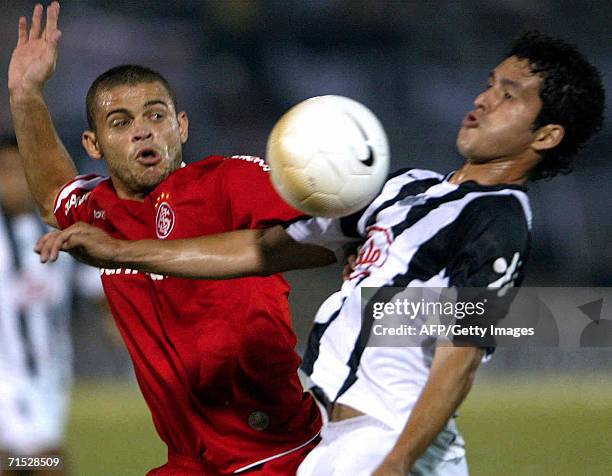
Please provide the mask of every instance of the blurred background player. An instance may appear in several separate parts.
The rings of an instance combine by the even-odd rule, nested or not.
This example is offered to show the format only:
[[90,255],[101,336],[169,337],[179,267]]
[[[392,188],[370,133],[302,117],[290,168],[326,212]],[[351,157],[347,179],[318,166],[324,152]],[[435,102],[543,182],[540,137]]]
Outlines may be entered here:
[[[70,334],[70,318],[73,301],[73,290],[76,286],[82,297],[101,298],[101,289],[97,270],[77,264],[71,259],[62,259],[50,267],[45,267],[33,256],[32,249],[40,233],[48,229],[35,212],[35,204],[28,190],[15,137],[5,137],[0,140],[0,452],[6,464],[6,456],[40,456],[65,455],[64,438],[68,416],[72,378],[72,346]],[[47,474],[43,471],[35,474]]]

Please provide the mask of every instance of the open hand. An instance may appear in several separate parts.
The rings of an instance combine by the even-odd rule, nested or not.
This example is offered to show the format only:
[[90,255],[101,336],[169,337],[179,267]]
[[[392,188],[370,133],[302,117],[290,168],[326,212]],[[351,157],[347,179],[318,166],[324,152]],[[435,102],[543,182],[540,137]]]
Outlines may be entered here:
[[115,258],[121,241],[113,238],[105,232],[91,225],[82,222],[78,222],[64,230],[47,233],[38,241],[34,249],[39,255],[42,263],[57,261],[60,251],[66,251],[80,261],[93,266],[111,268],[116,267]]
[[13,92],[24,91],[41,91],[45,83],[54,72],[56,63],[59,40],[62,32],[57,28],[60,6],[58,2],[54,1],[47,7],[46,24],[43,30],[42,25],[43,7],[40,3],[34,7],[31,27],[28,32],[28,25],[25,17],[20,17],[18,27],[18,41],[12,55],[9,67],[8,82],[9,91]]

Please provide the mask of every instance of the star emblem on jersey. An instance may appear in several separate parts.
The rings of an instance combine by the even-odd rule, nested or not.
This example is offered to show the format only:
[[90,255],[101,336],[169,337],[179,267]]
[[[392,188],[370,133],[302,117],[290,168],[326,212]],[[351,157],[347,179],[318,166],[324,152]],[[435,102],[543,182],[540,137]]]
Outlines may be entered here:
[[168,237],[174,228],[175,222],[175,215],[174,211],[168,202],[170,195],[164,192],[158,196],[154,205],[157,210],[155,224],[156,222],[156,234],[159,239],[164,239]]

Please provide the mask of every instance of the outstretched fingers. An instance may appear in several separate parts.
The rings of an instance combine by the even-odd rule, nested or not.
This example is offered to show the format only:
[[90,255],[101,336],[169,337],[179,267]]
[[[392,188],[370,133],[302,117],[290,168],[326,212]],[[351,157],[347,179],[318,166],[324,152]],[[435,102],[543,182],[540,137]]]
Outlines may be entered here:
[[37,4],[34,8],[32,19],[32,23],[31,28],[29,34],[29,40],[32,40],[40,38],[42,29],[41,25],[42,21],[43,7],[41,4]]
[[46,26],[44,32],[44,38],[48,41],[52,42],[56,42],[61,35],[61,31],[57,29],[60,8],[60,4],[56,1],[54,1],[47,7]]
[[58,258],[61,250],[66,250],[70,248],[69,243],[72,233],[65,230],[63,231],[56,231],[48,233],[41,238],[37,243],[34,249],[40,256],[40,260],[42,263],[51,262],[55,262]]
[[21,45],[26,43],[28,38],[27,25],[27,19],[23,16],[19,18],[18,27],[18,39],[17,46]]

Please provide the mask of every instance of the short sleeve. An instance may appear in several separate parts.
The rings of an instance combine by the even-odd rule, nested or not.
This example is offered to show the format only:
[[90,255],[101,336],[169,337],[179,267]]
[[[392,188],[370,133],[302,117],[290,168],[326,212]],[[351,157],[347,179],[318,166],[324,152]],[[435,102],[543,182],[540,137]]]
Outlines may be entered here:
[[511,195],[501,196],[483,197],[475,200],[465,208],[457,222],[456,236],[461,237],[456,251],[447,271],[450,286],[465,287],[481,287],[500,290],[496,293],[501,295],[512,286],[520,284],[523,277],[523,265],[528,254],[530,242],[528,224],[522,206],[518,200]]
[[[461,237],[458,243],[458,248],[448,269],[449,285],[457,288],[457,301],[462,303],[475,302],[486,303],[484,315],[461,319],[457,323],[463,326],[481,326],[488,329],[490,325],[496,325],[505,317],[516,293],[516,287],[522,282],[524,274],[524,264],[529,254],[530,238],[529,226],[523,207],[517,198],[511,195],[479,198],[465,208],[458,222],[457,236]],[[493,344],[489,338],[483,340],[461,338],[469,342],[486,348]]]
[[219,201],[222,205],[221,210],[230,229],[264,228],[280,224],[285,224],[300,218],[304,215],[290,206],[278,195],[271,183],[269,175],[269,166],[260,157],[244,156],[237,156],[225,159],[224,163],[220,165]]
[[286,232],[297,242],[322,246],[334,252],[339,261],[343,260],[347,245],[363,240],[357,229],[357,223],[363,214],[364,210],[360,211],[346,217],[340,218],[331,218],[313,217],[308,219],[297,221],[286,228]]
[[109,178],[92,174],[78,176],[73,180],[64,185],[56,198],[54,209],[54,214],[61,229],[68,227],[78,221],[91,222],[92,216],[89,198],[92,191],[97,185]]

